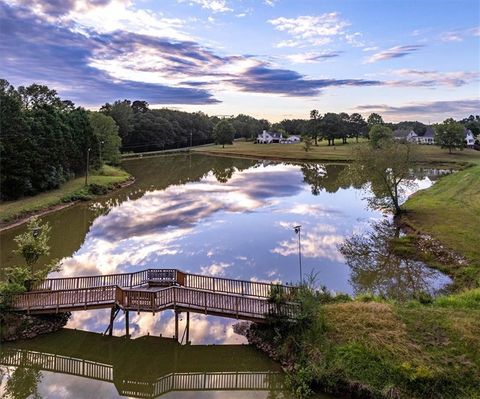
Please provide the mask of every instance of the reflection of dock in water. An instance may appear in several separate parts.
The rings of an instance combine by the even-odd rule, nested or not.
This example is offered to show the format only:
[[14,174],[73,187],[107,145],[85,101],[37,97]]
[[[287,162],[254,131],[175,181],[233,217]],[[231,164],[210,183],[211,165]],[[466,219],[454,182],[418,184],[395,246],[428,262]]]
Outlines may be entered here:
[[100,381],[114,383],[120,395],[142,398],[154,398],[172,391],[245,390],[262,390],[271,391],[283,389],[283,376],[278,365],[260,355],[251,347],[240,345],[181,345],[171,339],[147,336],[132,340],[127,340],[115,337],[105,337],[99,334],[70,330],[64,330],[58,333],[28,341],[4,345],[0,355],[0,364],[6,366],[23,367],[83,377]]

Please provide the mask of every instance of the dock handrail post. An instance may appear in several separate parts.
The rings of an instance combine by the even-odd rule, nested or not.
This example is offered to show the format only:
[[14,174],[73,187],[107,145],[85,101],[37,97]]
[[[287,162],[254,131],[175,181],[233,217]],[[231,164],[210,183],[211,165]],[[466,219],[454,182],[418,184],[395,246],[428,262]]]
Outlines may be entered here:
[[190,312],[187,311],[186,318],[186,344],[189,344],[189,338],[190,320]]
[[126,335],[125,335],[128,340],[129,336],[129,310],[125,310],[125,327]]
[[179,319],[178,317],[179,313],[176,309],[175,312],[175,338],[178,342],[178,335],[179,337],[178,331],[179,333],[179,327],[178,322],[179,324]]

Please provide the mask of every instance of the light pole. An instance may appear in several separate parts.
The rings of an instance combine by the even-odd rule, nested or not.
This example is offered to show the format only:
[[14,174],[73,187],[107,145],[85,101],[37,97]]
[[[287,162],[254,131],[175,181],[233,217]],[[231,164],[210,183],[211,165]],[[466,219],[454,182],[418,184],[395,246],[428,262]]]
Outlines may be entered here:
[[190,132],[190,147],[192,147],[193,133],[194,132]]
[[89,156],[91,148],[88,148],[87,150],[86,163],[86,167],[85,182],[85,186],[89,185],[88,184],[88,180],[89,164]]
[[298,225],[294,227],[295,234],[296,233],[298,236],[298,246],[299,262],[300,280],[300,284],[303,285],[302,263],[301,254],[301,225]]

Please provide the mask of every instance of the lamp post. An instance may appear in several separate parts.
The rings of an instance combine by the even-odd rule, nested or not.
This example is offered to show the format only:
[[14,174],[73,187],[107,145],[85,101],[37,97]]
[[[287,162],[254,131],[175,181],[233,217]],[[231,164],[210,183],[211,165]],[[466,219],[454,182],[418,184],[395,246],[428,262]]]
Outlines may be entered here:
[[294,227],[295,234],[296,233],[298,236],[298,246],[299,262],[300,280],[300,284],[303,285],[302,263],[301,254],[301,225],[298,225]]
[[89,160],[91,147],[87,149],[86,163],[86,167],[85,182],[85,186],[89,185],[88,184],[88,180],[89,164]]

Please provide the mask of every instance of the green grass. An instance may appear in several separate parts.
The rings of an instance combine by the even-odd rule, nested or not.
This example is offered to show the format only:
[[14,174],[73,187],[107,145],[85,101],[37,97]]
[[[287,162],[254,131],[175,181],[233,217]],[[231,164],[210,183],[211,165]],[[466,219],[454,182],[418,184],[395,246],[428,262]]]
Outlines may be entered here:
[[85,178],[82,177],[70,180],[57,189],[42,193],[31,197],[27,197],[17,200],[0,202],[0,223],[4,224],[45,209],[67,202],[78,199],[86,199],[90,198],[92,194],[91,190],[92,186],[99,191],[111,189],[117,185],[129,179],[130,175],[121,169],[106,165],[104,165],[99,171],[95,171],[90,174],[88,180],[90,186],[90,190],[85,187]]
[[[304,148],[302,143],[296,144],[254,144],[253,142],[235,141],[233,145],[228,145],[224,148],[220,145],[196,148],[191,151],[195,152],[219,155],[244,156],[258,158],[264,158],[292,160],[323,161],[351,161],[353,157],[353,149],[358,145],[364,145],[367,140],[363,139],[357,145],[354,140],[350,140],[349,144],[338,144],[334,146],[328,146],[326,141],[319,142],[319,146],[313,146],[309,152],[305,152]],[[462,151],[457,151],[451,154],[437,146],[418,145],[417,149],[425,162],[446,163],[456,163],[461,165],[465,165],[471,163],[480,163],[480,152],[469,149]]]
[[455,399],[480,398],[480,291],[476,289],[463,293],[437,298],[429,304],[422,304],[416,301],[405,303],[395,303],[372,299],[365,301],[359,299],[339,302],[333,298],[328,304],[318,299],[307,325],[299,326],[255,326],[256,335],[274,346],[282,360],[288,360],[295,365],[293,389],[298,392],[298,386],[312,386],[317,391],[325,391],[336,394],[354,393],[358,397],[381,398],[434,398]]
[[459,268],[454,264],[447,272],[455,277],[461,277],[466,285],[473,286],[480,286],[480,164],[465,169],[440,179],[436,184],[426,190],[419,191],[409,198],[405,204],[406,213],[403,217],[404,221],[418,231],[426,233],[437,239],[451,250],[466,258],[467,264]]

